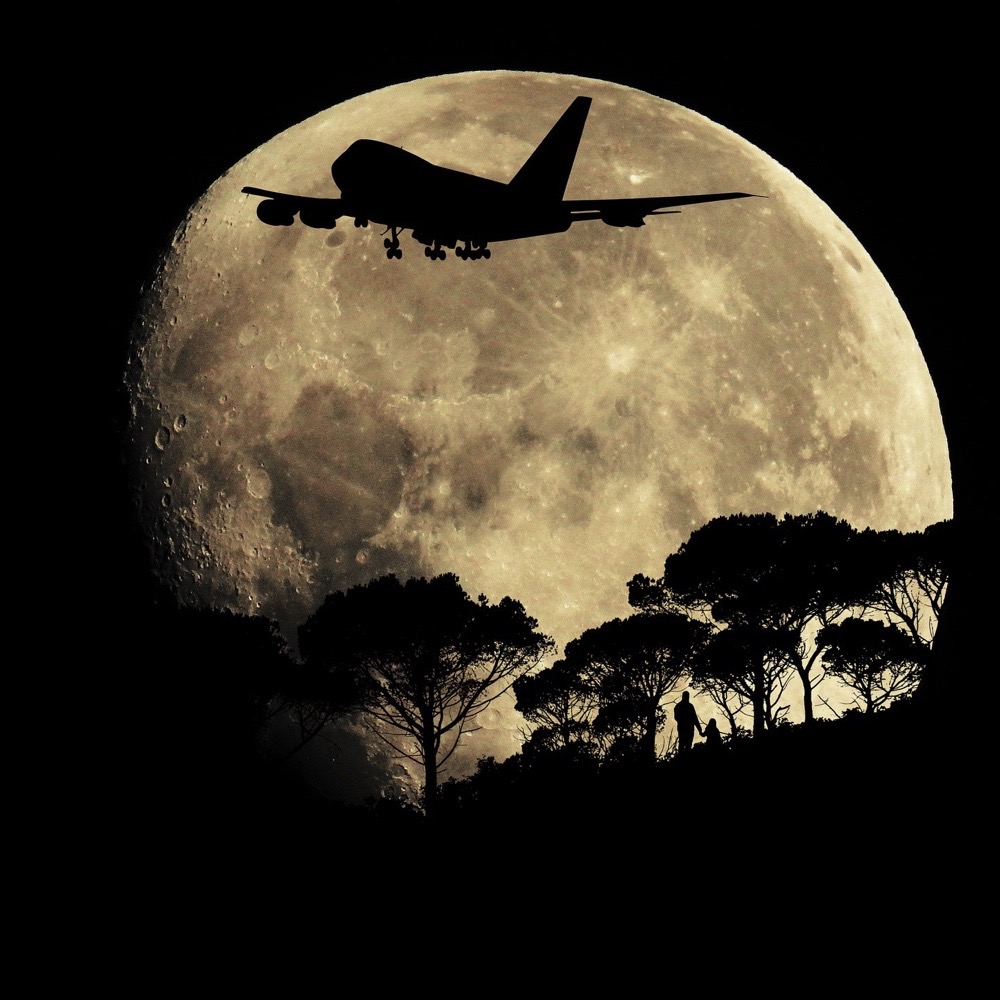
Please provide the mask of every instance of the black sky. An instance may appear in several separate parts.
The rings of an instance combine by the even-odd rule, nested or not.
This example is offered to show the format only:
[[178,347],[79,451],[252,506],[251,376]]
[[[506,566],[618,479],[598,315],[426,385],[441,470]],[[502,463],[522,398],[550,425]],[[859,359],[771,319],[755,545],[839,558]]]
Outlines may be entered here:
[[[801,51],[791,51],[765,28],[722,29],[717,23],[684,30],[668,22],[637,27],[631,15],[627,25],[551,33],[548,38],[512,34],[489,40],[436,39],[382,23],[352,35],[332,26],[313,25],[304,38],[274,45],[267,31],[236,38],[228,30],[211,37],[181,27],[106,56],[92,104],[100,109],[89,155],[102,156],[101,176],[112,195],[102,202],[107,214],[87,223],[107,229],[112,240],[111,256],[97,286],[107,320],[95,337],[95,377],[105,401],[107,506],[101,511],[125,610],[148,599],[144,564],[129,519],[118,443],[124,417],[124,397],[120,390],[129,330],[144,283],[185,210],[219,175],[258,145],[311,114],[368,90],[424,76],[482,68],[561,72],[604,79],[644,90],[698,111],[757,145],[805,182],[857,236],[888,280],[915,330],[939,393],[952,458],[957,514],[971,526],[981,523],[983,507],[973,487],[980,479],[982,427],[975,422],[973,404],[984,374],[980,355],[991,346],[981,313],[987,306],[969,268],[975,251],[965,240],[970,219],[981,218],[983,179],[970,176],[969,101],[960,81],[938,75],[928,46],[903,49],[893,36],[824,31],[823,40],[803,39]],[[266,41],[281,57],[257,50]]]

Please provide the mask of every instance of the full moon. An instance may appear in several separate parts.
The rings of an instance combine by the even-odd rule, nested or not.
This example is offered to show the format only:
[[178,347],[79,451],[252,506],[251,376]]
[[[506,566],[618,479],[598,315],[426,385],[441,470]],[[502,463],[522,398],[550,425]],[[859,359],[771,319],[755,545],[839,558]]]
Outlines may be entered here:
[[[178,229],[143,302],[127,377],[133,404],[136,492],[156,571],[184,603],[274,617],[289,637],[328,594],[388,573],[409,577],[456,572],[468,594],[518,598],[560,648],[585,630],[630,613],[625,584],[637,573],[660,576],[665,558],[711,518],[738,512],[828,512],[856,526],[916,530],[953,515],[948,450],[935,390],[911,327],[880,271],[851,232],[809,188],[758,148],[692,110],[619,84],[571,76],[492,71],[426,78],[356,97],[290,128],[241,159],[205,192]],[[381,139],[442,166],[508,181],[570,102],[579,94],[594,98],[565,197],[618,198],[740,190],[767,196],[692,206],[630,230],[582,221],[563,234],[492,245],[492,259],[430,261],[406,232],[402,260],[386,260],[379,228],[356,229],[346,218],[333,231],[263,226],[242,186],[337,198],[329,164],[357,138]],[[484,754],[506,757],[519,748],[522,719],[504,705],[482,717],[454,774]]]

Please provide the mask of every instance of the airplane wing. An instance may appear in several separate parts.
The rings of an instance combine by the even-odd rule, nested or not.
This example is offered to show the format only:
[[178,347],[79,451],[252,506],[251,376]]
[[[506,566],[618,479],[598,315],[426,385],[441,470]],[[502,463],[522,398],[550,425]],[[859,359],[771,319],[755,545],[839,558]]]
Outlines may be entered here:
[[260,196],[264,199],[257,205],[256,214],[261,221],[272,226],[292,226],[296,213],[304,225],[314,228],[327,229],[335,228],[337,219],[347,214],[341,198],[319,198],[295,195],[248,186],[241,189],[243,193]]
[[600,219],[610,226],[624,227],[636,227],[644,225],[644,217],[648,215],[677,214],[678,206],[759,196],[742,192],[727,192],[710,194],[671,196],[656,198],[640,198],[567,200],[562,202],[563,207],[569,210],[571,222]]

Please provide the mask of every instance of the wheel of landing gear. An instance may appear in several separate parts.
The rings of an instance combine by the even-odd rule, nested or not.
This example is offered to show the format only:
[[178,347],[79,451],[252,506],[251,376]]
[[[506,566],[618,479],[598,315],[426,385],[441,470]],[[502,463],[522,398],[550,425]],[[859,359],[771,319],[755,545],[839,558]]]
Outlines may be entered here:
[[485,259],[489,259],[491,256],[491,252],[489,248],[483,248],[482,255]]

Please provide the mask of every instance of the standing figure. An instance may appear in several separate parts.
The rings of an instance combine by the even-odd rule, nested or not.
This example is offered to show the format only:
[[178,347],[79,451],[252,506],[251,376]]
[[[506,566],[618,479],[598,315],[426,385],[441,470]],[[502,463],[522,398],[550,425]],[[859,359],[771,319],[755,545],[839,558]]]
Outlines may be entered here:
[[716,720],[713,718],[708,721],[703,734],[707,748],[721,748],[723,744],[722,741],[722,735],[718,727]]
[[685,752],[691,749],[696,728],[700,736],[702,732],[701,724],[694,707],[690,700],[689,692],[685,690],[682,695],[681,700],[674,708],[674,717],[677,729],[679,752]]

